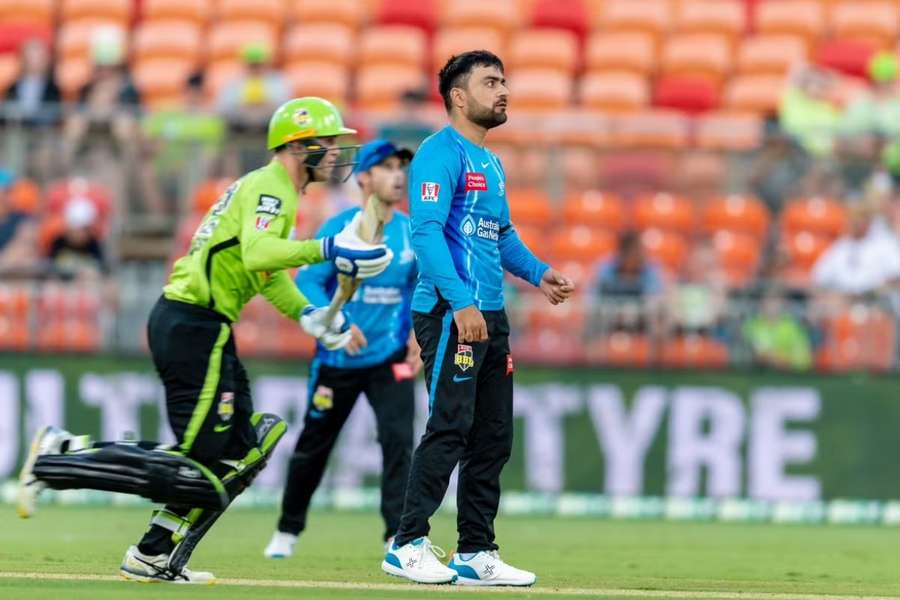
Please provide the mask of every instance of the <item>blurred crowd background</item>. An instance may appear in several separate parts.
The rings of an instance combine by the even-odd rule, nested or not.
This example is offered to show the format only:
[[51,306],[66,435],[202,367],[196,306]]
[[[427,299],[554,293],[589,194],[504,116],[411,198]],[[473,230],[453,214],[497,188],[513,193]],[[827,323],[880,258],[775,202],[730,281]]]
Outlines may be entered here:
[[[509,123],[489,134],[488,144],[504,162],[513,221],[533,251],[576,278],[580,289],[575,302],[551,309],[535,292],[510,279],[508,296],[517,358],[541,364],[692,368],[753,367],[805,371],[890,370],[898,367],[896,325],[900,310],[900,68],[900,0],[0,0],[0,254],[0,351],[143,353],[143,323],[173,260],[183,253],[203,214],[233,178],[265,163],[264,130],[273,108],[292,96],[319,95],[336,102],[364,141],[378,135],[413,148],[445,121],[434,74],[451,54],[476,47],[494,50],[505,62],[512,92]],[[257,299],[248,306],[236,332],[242,354],[295,358],[312,354],[312,342]],[[354,182],[310,187],[301,202],[296,235],[311,238],[324,218],[361,200]]]

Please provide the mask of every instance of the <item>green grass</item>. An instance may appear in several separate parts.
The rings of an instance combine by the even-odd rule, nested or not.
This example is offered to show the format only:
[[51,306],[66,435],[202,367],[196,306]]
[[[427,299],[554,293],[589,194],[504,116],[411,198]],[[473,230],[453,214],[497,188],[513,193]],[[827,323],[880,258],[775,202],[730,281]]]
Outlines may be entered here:
[[[898,532],[889,528],[649,522],[507,517],[498,522],[497,530],[503,556],[511,563],[538,572],[538,586],[532,591],[503,593],[501,598],[548,598],[542,591],[554,588],[651,590],[645,598],[654,598],[651,591],[696,591],[900,596],[900,573],[897,569]],[[231,579],[320,581],[403,585],[402,581],[381,574],[380,521],[375,514],[314,513],[293,560],[267,561],[260,556],[274,525],[275,514],[259,510],[237,510],[225,516],[196,552],[191,566]],[[114,576],[126,547],[138,538],[146,525],[147,511],[125,508],[44,507],[32,521],[16,520],[10,507],[0,507],[0,573],[57,573]],[[62,597],[68,599],[194,598],[278,600],[282,598],[391,599],[484,597],[480,592],[439,591],[408,586],[410,590],[372,589],[328,589],[222,586],[204,588],[95,581],[22,580],[0,577],[0,598],[11,600]],[[435,519],[432,540],[450,552],[455,544],[455,524],[449,516]]]

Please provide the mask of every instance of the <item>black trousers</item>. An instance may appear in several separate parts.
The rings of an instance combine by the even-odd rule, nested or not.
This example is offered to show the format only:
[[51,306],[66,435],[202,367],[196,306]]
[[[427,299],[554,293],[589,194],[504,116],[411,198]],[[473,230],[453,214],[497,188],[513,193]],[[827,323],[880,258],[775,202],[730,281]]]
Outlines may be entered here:
[[421,347],[429,396],[430,413],[425,432],[413,457],[403,516],[395,543],[402,545],[429,533],[429,519],[443,501],[454,466],[460,465],[457,497],[459,538],[456,552],[473,552],[496,549],[494,527],[500,496],[500,474],[511,453],[513,434],[513,366],[508,342],[509,326],[505,311],[484,312],[489,334],[489,341],[473,344],[460,344],[451,309],[443,301],[430,313],[413,313],[413,320],[417,339]]
[[[230,322],[222,315],[202,307],[174,301],[161,297],[151,311],[147,327],[148,341],[154,364],[165,388],[168,420],[182,453],[208,466],[213,472],[221,475],[229,469],[218,462],[222,459],[242,459],[257,444],[255,432],[249,421],[253,411],[248,376],[237,355]],[[146,554],[169,553],[174,547],[171,532],[153,524],[140,542],[139,549]],[[188,515],[192,507],[169,505],[165,509],[182,516]]]
[[298,534],[305,529],[309,505],[314,492],[320,484],[328,459],[342,428],[361,393],[365,393],[376,417],[378,440],[382,448],[383,468],[381,487],[381,513],[385,523],[385,539],[395,534],[399,526],[412,452],[414,407],[414,379],[396,377],[393,366],[404,361],[406,353],[403,349],[384,363],[369,368],[349,369],[335,368],[312,362],[309,382],[310,400],[303,427],[290,461],[278,529],[283,532]]

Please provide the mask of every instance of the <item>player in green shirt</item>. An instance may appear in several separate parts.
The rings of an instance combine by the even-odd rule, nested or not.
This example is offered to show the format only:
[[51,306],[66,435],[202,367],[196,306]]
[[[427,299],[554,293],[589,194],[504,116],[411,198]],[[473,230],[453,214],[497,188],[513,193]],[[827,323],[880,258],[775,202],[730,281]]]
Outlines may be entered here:
[[339,272],[361,279],[376,276],[389,265],[393,254],[382,244],[367,244],[358,237],[358,219],[335,236],[305,241],[291,240],[300,195],[309,183],[328,180],[336,169],[350,167],[357,146],[338,146],[339,137],[356,132],[343,126],[341,115],[329,101],[312,97],[289,100],[274,113],[268,129],[268,149],[275,154],[269,164],[236,180],[210,210],[193,237],[188,254],[175,262],[168,284],[151,313],[147,329],[150,352],[165,389],[169,421],[178,443],[167,449],[154,442],[124,443],[91,443],[89,439],[48,426],[38,432],[20,476],[19,513],[23,518],[32,515],[38,493],[47,486],[56,489],[88,488],[142,495],[166,506],[153,513],[150,527],[139,544],[128,549],[119,572],[132,580],[204,583],[214,581],[213,575],[184,568],[194,548],[231,501],[251,483],[286,430],[285,422],[274,415],[253,412],[248,376],[237,355],[231,328],[246,303],[259,293],[328,349],[339,349],[350,341],[349,323],[342,313],[330,324],[325,324],[326,307],[311,307],[285,269],[331,260]]

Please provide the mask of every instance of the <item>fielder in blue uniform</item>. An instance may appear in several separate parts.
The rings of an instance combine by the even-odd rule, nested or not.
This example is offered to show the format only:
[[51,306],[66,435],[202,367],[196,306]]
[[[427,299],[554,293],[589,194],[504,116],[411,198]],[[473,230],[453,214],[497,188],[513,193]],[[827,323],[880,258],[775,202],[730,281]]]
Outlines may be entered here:
[[[320,483],[330,454],[337,438],[359,395],[364,392],[375,413],[383,458],[381,513],[385,522],[385,540],[393,536],[399,525],[413,446],[414,379],[421,366],[418,345],[411,333],[410,305],[417,275],[408,216],[393,208],[406,195],[407,169],[412,153],[383,140],[375,140],[362,147],[354,170],[365,199],[374,194],[392,209],[384,225],[383,242],[394,251],[394,259],[383,273],[364,282],[343,309],[351,324],[352,340],[344,349],[330,350],[319,344],[310,370],[308,407],[303,428],[290,462],[278,528],[264,554],[271,558],[283,558],[291,555],[299,534],[304,530],[311,497]],[[338,285],[337,272],[333,265],[323,263],[298,270],[296,284],[310,302],[327,306]],[[329,236],[341,231],[361,209],[356,207],[336,215],[323,225],[316,237]]]
[[[421,349],[429,395],[430,414],[425,434],[414,454],[402,520],[394,542],[381,565],[385,572],[423,583],[454,583],[473,585],[532,585],[536,575],[510,566],[500,559],[494,539],[494,522],[500,499],[500,473],[510,454],[513,435],[513,360],[508,343],[509,325],[504,309],[503,280],[505,270],[541,289],[552,304],[563,302],[575,291],[573,282],[535,257],[518,236],[511,221],[503,168],[498,157],[483,145],[487,131],[505,122],[509,92],[501,59],[486,51],[472,51],[451,58],[439,74],[439,86],[451,124],[424,141],[411,164],[409,188],[413,245],[420,272],[412,304],[414,329]],[[460,468],[457,499],[459,536],[456,553],[447,567],[437,559],[444,553],[428,540],[429,519],[444,498],[452,470],[458,463]]]

